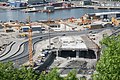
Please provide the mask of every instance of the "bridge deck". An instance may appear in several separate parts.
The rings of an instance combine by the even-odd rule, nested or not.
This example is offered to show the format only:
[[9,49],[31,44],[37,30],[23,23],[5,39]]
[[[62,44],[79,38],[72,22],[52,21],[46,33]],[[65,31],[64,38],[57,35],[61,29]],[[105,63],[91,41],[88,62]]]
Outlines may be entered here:
[[86,46],[90,49],[98,49],[98,47],[87,35],[85,36],[81,36],[85,42]]

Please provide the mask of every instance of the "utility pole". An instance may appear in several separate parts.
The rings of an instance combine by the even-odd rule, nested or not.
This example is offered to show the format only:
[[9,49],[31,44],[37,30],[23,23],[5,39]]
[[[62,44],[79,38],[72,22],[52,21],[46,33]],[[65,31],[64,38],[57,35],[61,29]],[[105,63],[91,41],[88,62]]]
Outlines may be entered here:
[[29,46],[28,44],[29,52],[29,66],[34,66],[33,61],[32,46],[32,29],[30,23],[30,15],[28,19],[30,29],[29,29],[28,33],[29,32],[28,36],[29,40]]

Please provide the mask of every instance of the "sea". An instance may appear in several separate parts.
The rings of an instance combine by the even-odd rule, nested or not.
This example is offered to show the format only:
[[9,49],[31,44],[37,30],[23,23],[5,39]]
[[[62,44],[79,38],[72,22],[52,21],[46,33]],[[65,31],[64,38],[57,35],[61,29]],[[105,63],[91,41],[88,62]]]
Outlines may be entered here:
[[53,11],[55,12],[50,13],[40,12],[36,12],[26,13],[20,10],[0,10],[0,21],[10,21],[11,20],[16,21],[14,20],[22,21],[22,22],[26,21],[26,20],[30,15],[30,20],[33,21],[48,20],[49,17],[52,21],[53,20],[64,19],[74,17],[75,18],[79,18],[85,14],[89,13],[104,12],[117,11],[119,10],[109,10],[103,9],[105,10],[101,9],[102,10],[98,9],[91,9],[81,8],[77,8],[75,9],[71,9],[57,10]]

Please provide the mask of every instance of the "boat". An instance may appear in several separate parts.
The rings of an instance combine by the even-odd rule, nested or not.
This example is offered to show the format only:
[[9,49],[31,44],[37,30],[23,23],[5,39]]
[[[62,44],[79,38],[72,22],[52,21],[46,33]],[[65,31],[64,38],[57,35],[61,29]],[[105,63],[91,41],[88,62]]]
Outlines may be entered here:
[[26,13],[33,12],[39,12],[41,10],[34,8],[26,8],[28,9],[20,10]]

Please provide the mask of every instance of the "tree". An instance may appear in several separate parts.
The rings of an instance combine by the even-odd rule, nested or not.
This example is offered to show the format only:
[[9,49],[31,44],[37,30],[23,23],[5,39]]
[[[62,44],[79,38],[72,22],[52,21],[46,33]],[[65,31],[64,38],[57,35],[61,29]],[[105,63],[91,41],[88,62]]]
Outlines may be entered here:
[[69,73],[68,74],[66,77],[61,77],[59,73],[58,72],[57,68],[55,68],[48,73],[44,73],[44,70],[41,74],[37,74],[33,68],[29,68],[23,67],[23,66],[18,69],[19,68],[14,68],[13,63],[12,62],[8,62],[4,63],[0,62],[0,80],[78,80],[76,77],[76,71],[74,70]]
[[23,68],[19,69],[19,73],[18,74],[20,75],[17,77],[23,80],[37,80],[38,76],[34,71],[32,68],[28,68],[22,67]]
[[41,74],[39,80],[63,80],[62,76],[61,78],[57,70],[57,68],[54,68],[54,69],[47,74],[46,75],[43,71]]
[[114,36],[108,37],[108,36],[104,38],[101,42],[102,46],[104,46],[104,49],[103,49],[101,57],[97,64],[96,69],[96,73],[94,73],[93,78],[93,80],[119,80],[120,78],[120,69],[119,71],[120,67],[120,35],[116,36]]
[[67,76],[67,77],[64,78],[64,80],[78,80],[78,78],[76,78],[76,72],[77,71],[73,70],[69,72]]
[[54,68],[54,69],[47,74],[46,75],[43,71],[41,74],[39,80],[78,80],[78,78],[76,78],[76,71],[74,70],[70,71],[66,77],[61,77],[59,73],[58,72],[57,68]]
[[83,76],[79,78],[81,79],[79,80],[87,80],[85,76]]
[[4,63],[0,62],[0,80],[37,80],[37,77],[40,75],[38,75],[34,72],[32,68],[26,69],[28,68],[22,67],[20,69],[14,68],[13,63],[12,62],[8,62]]

